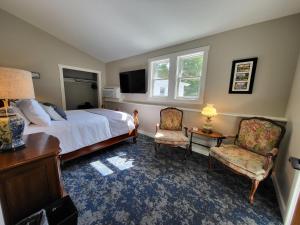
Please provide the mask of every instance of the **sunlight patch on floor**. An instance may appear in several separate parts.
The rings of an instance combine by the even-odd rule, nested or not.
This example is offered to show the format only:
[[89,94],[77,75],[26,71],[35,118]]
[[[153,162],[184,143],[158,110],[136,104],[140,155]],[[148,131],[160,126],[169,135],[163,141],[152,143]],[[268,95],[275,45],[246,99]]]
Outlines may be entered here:
[[116,167],[120,170],[123,170],[128,169],[132,167],[133,167],[133,165],[134,159],[128,159],[126,156],[125,158],[126,154],[120,154],[122,155],[111,157],[112,158],[107,158],[107,161]]
[[112,174],[113,172],[110,168],[105,165],[99,160],[95,161],[89,164],[98,171],[102,176],[106,176]]

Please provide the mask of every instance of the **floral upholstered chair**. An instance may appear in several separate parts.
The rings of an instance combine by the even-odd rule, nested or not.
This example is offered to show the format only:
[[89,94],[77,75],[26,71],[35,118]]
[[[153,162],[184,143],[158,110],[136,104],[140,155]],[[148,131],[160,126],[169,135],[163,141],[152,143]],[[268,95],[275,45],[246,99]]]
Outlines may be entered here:
[[187,128],[183,128],[185,129],[185,135],[182,131],[183,127],[182,126],[183,111],[180,110],[175,108],[167,107],[169,108],[162,109],[160,112],[160,122],[161,123],[157,124],[155,138],[155,150],[157,154],[160,145],[162,144],[174,146],[174,147],[179,146],[184,146],[185,148],[185,158],[186,160],[187,153],[189,150],[189,141],[187,135]]
[[212,164],[212,158],[216,159],[237,173],[249,177],[252,181],[252,186],[249,197],[250,204],[253,204],[254,200],[254,195],[260,182],[268,176],[273,167],[274,160],[278,152],[278,148],[281,140],[285,132],[285,128],[278,124],[270,120],[256,117],[257,118],[250,118],[241,120],[238,133],[236,137],[233,145],[222,145],[219,147],[214,147],[210,148],[209,161],[210,168]]

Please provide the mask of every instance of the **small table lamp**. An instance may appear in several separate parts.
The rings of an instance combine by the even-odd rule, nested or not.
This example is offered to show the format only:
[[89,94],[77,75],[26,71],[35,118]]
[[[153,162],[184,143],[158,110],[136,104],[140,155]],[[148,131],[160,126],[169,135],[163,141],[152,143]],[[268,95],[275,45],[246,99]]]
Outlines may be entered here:
[[213,129],[211,122],[211,118],[217,115],[217,112],[213,105],[214,104],[207,104],[202,110],[202,112],[201,110],[202,115],[206,117],[206,122],[204,123],[202,131],[206,133],[212,133],[212,127]]
[[2,100],[5,106],[1,109],[0,116],[0,150],[1,152],[19,149],[24,147],[24,142],[22,138],[25,125],[24,120],[20,116],[16,114],[9,108],[10,100],[21,99],[30,99],[35,97],[33,85],[31,72],[17,69],[10,68],[0,67],[0,100]]

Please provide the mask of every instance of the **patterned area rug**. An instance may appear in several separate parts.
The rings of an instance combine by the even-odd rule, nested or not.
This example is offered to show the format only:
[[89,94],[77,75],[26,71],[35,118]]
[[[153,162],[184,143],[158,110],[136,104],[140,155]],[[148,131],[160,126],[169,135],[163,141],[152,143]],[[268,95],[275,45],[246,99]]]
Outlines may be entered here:
[[251,184],[250,180],[232,173],[225,169],[220,164],[215,164],[215,170],[207,171],[207,157],[195,153],[183,162],[183,149],[175,148],[161,147],[159,156],[155,157],[153,146],[153,139],[140,134],[137,144],[127,141],[114,146],[105,151],[100,152],[72,161],[65,165],[62,172],[65,188],[73,200],[79,212],[79,225],[114,224],[166,224],[170,225],[183,224],[244,224],[282,224],[280,213],[271,179],[268,179],[260,185],[256,194],[254,205],[249,205],[248,196]]

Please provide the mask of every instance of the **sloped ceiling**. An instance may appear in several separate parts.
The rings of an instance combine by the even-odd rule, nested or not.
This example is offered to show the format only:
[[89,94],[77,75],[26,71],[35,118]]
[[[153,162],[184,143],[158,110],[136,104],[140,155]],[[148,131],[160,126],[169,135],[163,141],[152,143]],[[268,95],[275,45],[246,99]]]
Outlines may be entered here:
[[0,8],[18,17],[47,32],[61,40],[102,61],[107,62],[147,52],[202,37],[240,27],[297,13],[300,12],[300,0],[197,0],[21,0],[0,0]]

